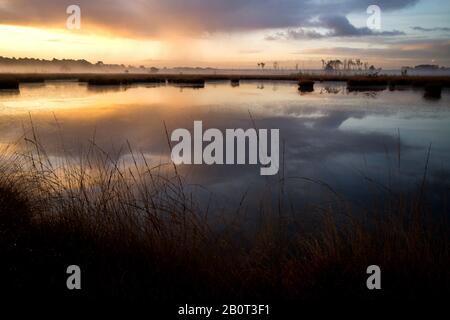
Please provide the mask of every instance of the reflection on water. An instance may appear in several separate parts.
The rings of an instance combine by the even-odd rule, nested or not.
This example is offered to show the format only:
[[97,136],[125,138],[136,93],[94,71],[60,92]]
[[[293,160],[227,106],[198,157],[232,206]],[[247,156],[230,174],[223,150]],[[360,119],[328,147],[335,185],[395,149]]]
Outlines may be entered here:
[[[438,192],[449,190],[450,136],[450,94],[445,90],[440,101],[424,101],[421,91],[348,92],[342,83],[316,83],[314,93],[300,94],[295,83],[281,82],[241,81],[240,86],[233,86],[228,82],[207,83],[205,88],[196,90],[189,88],[161,85],[102,88],[95,88],[74,82],[47,83],[43,85],[21,85],[20,94],[0,93],[0,145],[13,143],[30,128],[30,113],[40,141],[50,157],[64,157],[66,151],[75,156],[95,136],[96,145],[109,152],[127,158],[127,141],[137,150],[155,161],[167,159],[169,155],[163,120],[171,131],[176,128],[192,128],[194,120],[202,120],[205,128],[253,128],[250,113],[258,128],[279,128],[281,137],[285,141],[283,173],[286,178],[286,191],[294,205],[322,198],[321,188],[299,178],[305,177],[325,182],[346,198],[361,201],[378,191],[375,184],[397,189],[412,188],[422,178],[428,145],[433,143],[428,174],[429,187]],[[278,177],[260,177],[259,166],[190,166],[179,169],[190,183],[203,185],[216,194],[234,202],[249,189],[248,198],[261,197],[262,190]],[[64,153],[60,141],[64,141]],[[366,177],[377,183],[372,184]]]

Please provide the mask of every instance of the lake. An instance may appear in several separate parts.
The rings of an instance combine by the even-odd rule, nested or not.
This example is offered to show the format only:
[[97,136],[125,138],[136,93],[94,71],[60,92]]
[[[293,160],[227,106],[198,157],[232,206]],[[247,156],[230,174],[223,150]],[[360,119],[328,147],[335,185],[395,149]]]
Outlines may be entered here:
[[68,156],[75,158],[83,153],[92,141],[112,157],[130,162],[129,146],[155,164],[168,161],[170,154],[164,127],[164,121],[169,131],[179,128],[192,129],[194,120],[202,120],[204,128],[256,128],[280,129],[282,165],[279,176],[260,176],[260,165],[209,166],[203,165],[180,166],[179,170],[194,194],[205,201],[213,196],[221,204],[238,206],[244,197],[246,204],[254,207],[260,200],[278,193],[277,181],[284,176],[283,193],[293,206],[321,203],[332,193],[358,204],[370,203],[371,199],[395,192],[406,192],[416,189],[422,183],[430,144],[431,148],[426,174],[427,188],[431,199],[438,201],[450,189],[450,92],[445,88],[440,100],[423,99],[423,89],[407,89],[399,91],[347,92],[345,83],[335,82],[315,83],[315,92],[300,94],[294,82],[242,81],[240,86],[232,87],[229,82],[207,82],[204,89],[172,86],[91,87],[77,82],[47,82],[43,84],[21,85],[20,92],[0,92],[0,146],[14,145],[17,152],[22,152],[24,135],[30,136],[32,123],[39,141],[50,158],[56,160]]

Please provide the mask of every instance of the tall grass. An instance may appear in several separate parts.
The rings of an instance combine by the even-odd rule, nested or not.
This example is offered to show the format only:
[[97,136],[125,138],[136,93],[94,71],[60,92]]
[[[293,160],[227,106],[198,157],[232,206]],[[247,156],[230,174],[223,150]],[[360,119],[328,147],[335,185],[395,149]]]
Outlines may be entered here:
[[[307,207],[300,210],[288,209],[282,197],[274,204],[268,199],[261,203],[261,222],[255,230],[245,230],[235,207],[225,211],[221,226],[215,224],[208,209],[199,204],[172,163],[149,163],[144,155],[134,153],[130,145],[128,161],[124,162],[103,151],[94,141],[81,157],[73,158],[68,152],[59,160],[48,157],[33,130],[31,136],[26,138],[27,150],[19,152],[10,149],[2,152],[0,163],[0,243],[2,286],[13,295],[33,295],[37,292],[47,298],[60,298],[70,295],[65,288],[65,268],[72,264],[79,264],[83,271],[82,298],[95,300],[117,298],[130,301],[252,301],[302,301],[352,298],[360,301],[434,298],[448,296],[450,285],[449,223],[447,213],[440,215],[428,206],[422,193],[391,196],[365,209],[357,208],[336,196],[334,205],[321,207]],[[365,288],[366,268],[373,264],[379,265],[383,273],[383,294],[375,294]],[[280,197],[284,192],[286,177],[280,176]],[[301,218],[309,214],[317,218],[307,224]]]

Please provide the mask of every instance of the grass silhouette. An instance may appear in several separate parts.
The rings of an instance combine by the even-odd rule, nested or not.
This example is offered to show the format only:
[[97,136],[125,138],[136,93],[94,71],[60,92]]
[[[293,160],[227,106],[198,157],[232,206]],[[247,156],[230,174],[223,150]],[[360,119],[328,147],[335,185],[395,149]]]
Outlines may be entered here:
[[[78,264],[83,272],[83,288],[78,297],[90,301],[118,299],[125,301],[167,302],[172,301],[318,301],[339,300],[366,301],[435,299],[448,296],[450,287],[449,212],[435,212],[426,202],[426,171],[423,183],[415,194],[392,194],[384,200],[375,201],[370,208],[355,210],[353,206],[332,193],[337,204],[323,208],[310,207],[303,209],[316,218],[308,225],[292,215],[279,198],[273,203],[267,199],[261,202],[261,223],[252,231],[244,229],[234,208],[224,214],[219,228],[189,192],[182,177],[171,163],[149,164],[143,154],[135,154],[129,146],[132,165],[126,165],[105,152],[93,142],[83,155],[75,160],[68,154],[56,164],[50,160],[33,131],[32,137],[26,139],[28,150],[19,154],[11,147],[0,154],[0,251],[2,263],[0,269],[2,288],[11,296],[52,299],[68,299],[74,295],[65,288],[67,265]],[[373,264],[380,265],[382,272],[382,295],[366,289],[366,268]],[[279,186],[281,198],[286,177],[280,177]]]

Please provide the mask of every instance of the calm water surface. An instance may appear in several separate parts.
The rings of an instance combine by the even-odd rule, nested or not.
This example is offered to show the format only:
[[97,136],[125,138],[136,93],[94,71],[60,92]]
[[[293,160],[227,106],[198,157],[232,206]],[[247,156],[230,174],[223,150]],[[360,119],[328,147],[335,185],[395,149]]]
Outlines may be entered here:
[[[30,115],[41,143],[51,158],[64,157],[68,152],[75,157],[94,138],[97,144],[113,156],[127,159],[127,141],[137,150],[156,163],[165,160],[170,156],[165,135],[163,120],[169,129],[184,128],[192,129],[194,120],[202,120],[204,128],[252,128],[251,114],[258,128],[279,128],[281,137],[285,141],[284,162],[285,189],[290,201],[296,205],[321,201],[327,192],[322,185],[298,178],[305,178],[325,182],[344,198],[359,202],[367,201],[375,195],[382,194],[386,188],[405,191],[415,189],[422,179],[430,143],[431,153],[428,174],[428,188],[432,197],[450,191],[450,92],[444,90],[442,99],[434,101],[424,100],[422,90],[415,90],[348,93],[343,83],[317,83],[313,93],[300,94],[295,83],[277,82],[244,82],[238,87],[232,87],[226,82],[208,83],[204,89],[196,89],[167,86],[93,89],[76,82],[48,82],[44,85],[22,85],[20,93],[0,92],[0,146],[15,143],[30,130]],[[180,169],[190,184],[203,186],[219,198],[231,203],[238,203],[245,192],[249,201],[261,198],[269,187],[274,185],[277,177],[260,177],[259,166],[187,166]]]

